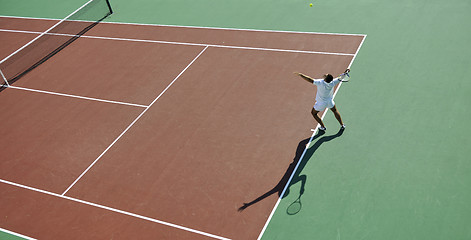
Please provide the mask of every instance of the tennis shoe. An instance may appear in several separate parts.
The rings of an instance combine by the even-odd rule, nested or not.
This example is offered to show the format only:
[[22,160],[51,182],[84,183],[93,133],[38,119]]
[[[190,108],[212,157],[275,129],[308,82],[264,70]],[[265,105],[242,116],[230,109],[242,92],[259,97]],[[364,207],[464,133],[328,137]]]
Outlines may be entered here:
[[341,125],[341,128],[339,129],[344,130],[346,128],[345,124]]
[[326,128],[321,126],[319,126],[319,130],[322,131],[326,131]]

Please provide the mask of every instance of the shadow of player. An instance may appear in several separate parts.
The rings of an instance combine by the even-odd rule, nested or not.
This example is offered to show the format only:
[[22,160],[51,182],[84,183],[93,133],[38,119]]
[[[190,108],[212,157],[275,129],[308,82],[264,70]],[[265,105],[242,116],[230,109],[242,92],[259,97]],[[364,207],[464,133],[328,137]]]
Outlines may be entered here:
[[[303,169],[306,165],[308,161],[319,147],[324,143],[332,140],[342,135],[345,130],[341,129],[336,134],[322,137],[320,137],[326,133],[322,131],[319,132],[313,137],[309,148],[305,149],[311,138],[307,138],[299,142],[297,147],[295,156],[292,163],[290,164],[285,173],[282,177],[278,184],[268,191],[262,195],[252,201],[248,203],[244,203],[237,211],[242,211],[254,204],[270,196],[276,192],[280,198],[283,193],[283,191],[299,161],[301,161],[286,190],[282,198],[287,197],[290,191],[289,188],[296,183],[301,182],[301,187],[298,200],[305,191],[305,186],[307,179],[307,175],[300,175]],[[303,154],[306,149],[305,155]],[[319,139],[316,141],[314,140]]]

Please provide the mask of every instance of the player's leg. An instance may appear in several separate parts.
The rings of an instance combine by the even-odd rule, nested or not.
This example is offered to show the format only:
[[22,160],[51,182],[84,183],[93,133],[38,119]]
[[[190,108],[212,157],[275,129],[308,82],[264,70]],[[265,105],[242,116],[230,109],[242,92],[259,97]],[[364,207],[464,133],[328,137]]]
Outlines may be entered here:
[[319,111],[318,111],[314,108],[313,107],[311,113],[314,118],[321,126],[323,130],[325,130],[325,126],[322,120],[318,115]]
[[340,115],[340,114],[337,109],[335,105],[331,108],[330,109],[334,114],[335,117],[338,121],[342,127],[343,129],[345,126]]

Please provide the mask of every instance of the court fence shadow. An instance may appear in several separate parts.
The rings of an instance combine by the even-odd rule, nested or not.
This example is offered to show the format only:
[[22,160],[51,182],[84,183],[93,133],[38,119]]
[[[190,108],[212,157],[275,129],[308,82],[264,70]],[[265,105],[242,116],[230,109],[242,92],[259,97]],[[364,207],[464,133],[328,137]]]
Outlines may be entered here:
[[[305,139],[299,142],[296,151],[295,156],[292,163],[290,164],[278,183],[271,189],[265,193],[248,203],[244,203],[238,210],[240,212],[251,206],[276,193],[277,193],[279,197],[284,198],[289,195],[291,186],[301,181],[301,186],[300,190],[299,195],[296,201],[300,202],[300,198],[304,193],[305,189],[305,185],[307,181],[307,177],[305,174],[301,174],[308,161],[322,144],[330,141],[342,135],[345,129],[340,129],[335,135],[322,136],[326,133],[322,131],[319,132],[313,137],[309,147],[306,149],[306,147],[309,142],[311,137]],[[284,193],[283,192],[288,183],[295,168],[299,161],[301,161],[297,169]],[[306,151],[303,157],[304,150]],[[300,211],[298,210],[296,213]]]

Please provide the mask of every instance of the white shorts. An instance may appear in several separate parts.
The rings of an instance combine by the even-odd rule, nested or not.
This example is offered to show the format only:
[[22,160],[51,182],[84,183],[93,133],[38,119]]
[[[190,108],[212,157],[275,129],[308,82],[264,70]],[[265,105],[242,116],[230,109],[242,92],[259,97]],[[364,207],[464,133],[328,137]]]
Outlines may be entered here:
[[335,105],[335,103],[332,98],[330,101],[316,101],[316,102],[313,107],[316,111],[320,111],[319,112],[324,110],[325,108],[329,108],[329,109],[334,107]]

